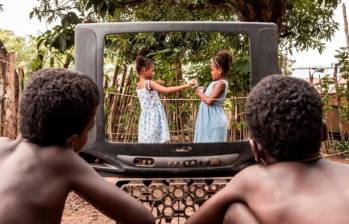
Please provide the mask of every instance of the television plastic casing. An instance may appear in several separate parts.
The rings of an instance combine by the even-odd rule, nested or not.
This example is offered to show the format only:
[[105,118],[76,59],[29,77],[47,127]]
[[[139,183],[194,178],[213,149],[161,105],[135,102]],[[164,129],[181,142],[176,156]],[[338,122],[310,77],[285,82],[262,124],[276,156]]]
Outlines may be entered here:
[[[103,103],[98,108],[95,127],[90,131],[88,145],[84,148],[83,153],[98,159],[101,163],[92,163],[93,167],[101,171],[108,172],[120,175],[145,177],[150,176],[181,176],[185,177],[192,176],[227,176],[242,169],[253,162],[253,157],[248,142],[244,141],[213,143],[166,144],[111,143],[106,140],[104,112]],[[210,32],[237,33],[246,34],[249,38],[249,53],[251,60],[251,71],[250,82],[252,87],[264,77],[271,74],[277,74],[281,72],[278,66],[278,38],[277,25],[270,23],[230,22],[136,22],[122,23],[78,24],[75,31],[75,60],[76,70],[89,76],[97,83],[101,93],[101,102],[103,102],[103,65],[104,43],[106,35],[115,34],[153,32]]]

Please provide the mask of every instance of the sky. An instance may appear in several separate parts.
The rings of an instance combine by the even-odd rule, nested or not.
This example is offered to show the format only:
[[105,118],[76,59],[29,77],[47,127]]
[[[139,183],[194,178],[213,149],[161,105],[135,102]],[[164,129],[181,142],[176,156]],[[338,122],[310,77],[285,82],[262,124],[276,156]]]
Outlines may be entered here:
[[[296,61],[294,65],[296,67],[322,66],[328,67],[335,63],[336,61],[334,57],[336,50],[342,47],[346,46],[346,40],[344,30],[344,23],[342,11],[342,4],[335,10],[334,20],[339,23],[339,29],[336,33],[332,38],[331,41],[326,42],[326,50],[320,55],[317,50],[310,50],[302,52],[296,52],[291,58]],[[349,0],[346,5],[347,7],[347,13],[349,16]],[[346,3],[346,0],[342,1]]]
[[6,29],[14,31],[16,35],[22,36],[33,35],[37,35],[41,33],[39,32],[44,32],[47,28],[45,22],[41,22],[36,19],[29,19],[29,15],[33,7],[38,4],[38,0],[0,0],[0,3],[4,5],[3,7],[4,11],[0,13],[0,29]]
[[[40,22],[35,18],[29,20],[29,14],[33,7],[38,4],[38,0],[0,0],[0,1],[4,6],[4,11],[0,13],[0,29],[8,29],[14,31],[16,35],[22,36],[33,35],[37,35],[46,30],[51,25],[47,25],[44,21]],[[332,40],[326,43],[326,49],[321,55],[315,50],[310,50],[302,52],[294,52],[291,58],[296,61],[292,67],[309,67],[322,66],[327,67],[332,65],[335,61],[334,54],[335,56],[335,51],[341,47],[346,45],[344,30],[344,25],[342,14],[342,9],[341,5],[337,9],[335,13],[335,19],[340,25],[339,29],[332,39]],[[349,9],[349,3],[346,7]]]

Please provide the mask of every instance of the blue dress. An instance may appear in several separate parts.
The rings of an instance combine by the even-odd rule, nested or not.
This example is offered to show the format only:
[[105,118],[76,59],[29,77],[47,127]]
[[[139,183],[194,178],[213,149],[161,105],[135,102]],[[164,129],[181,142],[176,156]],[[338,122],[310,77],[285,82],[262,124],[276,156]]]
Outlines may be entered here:
[[[208,105],[202,101],[200,104],[196,120],[196,125],[194,139],[194,143],[207,142],[222,142],[226,141],[227,131],[227,126],[228,120],[224,110],[223,105],[227,93],[228,87],[228,83],[226,80],[222,80],[225,82],[225,90],[219,97],[219,99],[212,104]],[[210,83],[205,92],[205,96],[210,96],[212,92],[213,88],[217,81],[214,81]]]
[[137,94],[139,98],[140,103],[141,111],[138,128],[138,143],[163,143],[170,140],[170,135],[166,115],[162,104],[159,97],[158,92],[153,90],[149,90],[150,88],[149,79],[145,83],[145,87],[137,90]]

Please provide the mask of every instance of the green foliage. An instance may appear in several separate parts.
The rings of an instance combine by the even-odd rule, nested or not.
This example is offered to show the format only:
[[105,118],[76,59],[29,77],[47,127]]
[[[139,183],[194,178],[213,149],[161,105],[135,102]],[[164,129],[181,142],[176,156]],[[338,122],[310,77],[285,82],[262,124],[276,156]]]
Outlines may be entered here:
[[[46,18],[48,22],[63,18],[70,13],[76,13],[80,16],[73,16],[86,21],[140,21],[154,21],[167,20],[171,21],[184,20],[204,20],[235,21],[241,13],[233,1],[197,0],[181,0],[177,1],[155,0],[140,1],[136,0],[81,0],[77,1],[71,0],[58,1],[54,0],[39,0],[40,4],[32,10],[31,16],[35,16],[41,19]],[[311,48],[315,48],[322,52],[324,48],[324,41],[330,39],[338,28],[338,24],[333,19],[333,12],[342,0],[295,0],[271,1],[262,3],[267,1],[256,1],[256,4],[262,6],[269,4],[267,9],[271,10],[279,4],[284,5],[272,19],[276,23],[282,22],[280,30],[281,43],[283,47],[290,50],[292,46],[298,50],[305,50]],[[249,4],[247,2],[238,4]]]
[[82,22],[83,20],[77,16],[74,12],[67,12],[69,13],[63,15],[61,18],[61,24],[56,26],[39,36],[37,45],[39,49],[42,44],[50,50],[56,49],[57,50],[61,53],[71,50],[74,44],[74,31],[75,25]]
[[[247,38],[240,35],[232,34],[206,33],[182,33],[174,32],[172,33],[144,33],[110,36],[106,40],[106,54],[116,58],[127,64],[133,63],[136,56],[140,54],[151,58],[155,61],[157,78],[165,80],[167,85],[177,85],[181,79],[198,78],[201,85],[207,85],[211,79],[209,69],[210,61],[219,49],[227,49],[235,53],[238,58],[244,58],[239,54],[246,54],[248,47],[247,42]],[[215,8],[196,8],[189,11],[185,3],[174,4],[170,1],[163,1],[160,6],[157,1],[147,1],[136,5],[132,11],[128,8],[119,9],[112,20],[125,22],[130,21],[138,21],[161,20],[169,21],[186,20],[234,20],[237,18],[229,12]],[[237,79],[242,79],[246,77],[240,76],[237,73],[228,75],[233,78]],[[248,88],[248,78],[245,86],[242,89]],[[244,68],[239,59],[239,67]],[[242,73],[249,75],[249,70]],[[244,84],[244,79],[239,81]]]
[[321,54],[325,47],[325,41],[329,41],[334,34],[338,29],[338,23],[333,19],[334,15],[334,11],[339,4],[340,0],[301,0],[289,0],[287,5],[288,11],[287,9],[283,19],[283,29],[280,35],[281,39],[281,45],[291,51],[291,47],[300,50],[317,49]]
[[[140,54],[152,58],[156,63],[156,74],[161,74],[159,78],[164,79],[169,84],[177,84],[179,79],[197,77],[202,85],[206,85],[210,81],[209,64],[211,59],[219,49],[228,49],[233,52],[236,59],[236,63],[229,77],[231,94],[242,95],[248,91],[249,77],[248,40],[245,36],[231,34],[201,33],[161,33],[147,34],[136,34],[109,36],[106,39],[105,61],[119,65],[126,64],[132,64],[136,55]],[[195,0],[181,0],[177,1],[159,0],[140,1],[136,0],[81,0],[77,1],[69,0],[60,1],[52,0],[39,0],[39,5],[33,9],[31,16],[35,16],[40,19],[46,18],[48,22],[61,21],[60,25],[42,35],[39,43],[51,50],[55,48],[61,55],[71,51],[73,46],[73,30],[76,24],[82,22],[118,22],[141,21],[205,21],[209,20],[222,21],[237,21],[239,13],[233,1]],[[315,48],[322,52],[324,47],[324,41],[330,39],[338,28],[338,24],[332,18],[335,9],[341,0],[285,0],[278,3],[285,5],[286,9],[274,18],[275,22],[283,21],[280,31],[280,41],[282,48],[291,51],[290,49],[305,50],[311,48]],[[281,60],[281,66],[290,63],[286,60]],[[267,1],[272,3],[271,7],[277,5],[276,1]],[[265,5],[261,0],[255,3]]]
[[285,75],[291,75],[293,72],[293,66],[295,62],[295,60],[290,59],[289,54],[289,52],[287,50],[284,52],[280,50],[279,49],[278,59],[279,67],[282,69],[282,73]]
[[339,71],[341,75],[340,79],[345,80],[345,82],[339,85],[338,93],[340,98],[342,98],[345,103],[341,104],[340,110],[340,114],[342,118],[348,122],[349,122],[349,71],[349,66],[348,53],[347,48],[343,47],[336,51],[337,53],[335,56],[338,61],[337,64],[339,68]]
[[334,150],[337,152],[341,153],[341,155],[347,157],[345,158],[349,158],[349,141],[341,140],[343,141],[334,141]]
[[319,88],[322,94],[323,107],[324,113],[327,113],[333,110],[332,102],[333,98],[333,95],[330,93],[333,92],[333,87],[334,83],[333,79],[330,74],[322,74],[326,71],[324,70],[320,70],[316,72],[323,75],[321,75],[321,85]]
[[333,79],[332,78],[329,74],[326,74],[326,75],[322,77],[322,93],[323,95],[327,95],[330,94],[330,85],[333,85],[334,83]]
[[340,73],[341,73],[343,78],[348,79],[349,77],[349,66],[348,53],[347,48],[343,47],[340,48],[340,49],[336,51],[336,53],[335,57],[338,61],[337,64],[339,65],[340,69]]
[[[63,67],[66,62],[68,57],[72,57],[72,47],[73,41],[71,41],[70,46],[70,51],[62,53],[54,48],[45,42],[49,43],[54,39],[39,37],[34,37],[30,36],[26,37],[20,37],[15,35],[12,31],[4,30],[0,30],[0,38],[8,51],[16,52],[16,65],[22,67],[27,75],[31,73],[44,67]],[[45,33],[49,33],[52,31],[48,31]]]
[[245,44],[241,44],[247,39],[241,36],[215,33],[158,33],[148,34],[140,33],[142,34],[122,35],[112,35],[107,37],[106,42],[107,49],[105,55],[107,58],[109,56],[117,60],[113,63],[121,63],[132,64],[136,56],[140,54],[151,58],[155,61],[157,78],[167,81],[168,85],[178,84],[177,81],[183,78],[187,80],[191,78],[197,78],[201,85],[206,85],[211,81],[211,77],[209,67],[212,57],[222,48],[230,50],[235,56],[236,61],[231,72],[228,76],[229,80],[234,86],[235,92],[247,91],[249,84],[249,74],[250,70],[249,63],[249,58]]
[[16,64],[17,66],[21,66],[25,68],[28,68],[28,63],[32,58],[34,54],[35,56],[36,50],[35,45],[35,41],[33,37],[29,37],[27,38],[16,36],[13,31],[5,30],[1,30],[0,28],[0,39],[4,44],[8,52],[16,52]]
[[[60,19],[61,24],[57,25],[50,30],[45,32],[37,38],[37,49],[41,53],[33,62],[43,60],[42,64],[43,63],[48,63],[52,66],[64,67],[68,67],[70,63],[73,58],[74,34],[74,29],[77,24],[83,22],[82,18],[77,16],[76,12],[68,12],[65,14],[61,14],[56,12]],[[31,14],[30,17],[37,15],[40,20],[42,18],[40,12],[40,11],[34,9]],[[48,19],[48,21],[53,21],[56,14],[52,14]],[[40,57],[46,50],[45,57]]]

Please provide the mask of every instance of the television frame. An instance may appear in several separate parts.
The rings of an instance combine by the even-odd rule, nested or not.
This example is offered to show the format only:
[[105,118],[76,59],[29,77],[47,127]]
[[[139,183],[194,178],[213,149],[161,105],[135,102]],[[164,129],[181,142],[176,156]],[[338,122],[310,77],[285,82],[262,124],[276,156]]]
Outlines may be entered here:
[[[248,141],[223,142],[219,143],[186,143],[172,144],[168,143],[160,144],[126,143],[111,143],[106,140],[105,129],[104,107],[102,103],[97,109],[96,124],[89,134],[89,141],[83,151],[84,154],[90,155],[103,161],[103,165],[95,165],[96,169],[115,173],[131,175],[165,175],[198,176],[217,175],[222,176],[233,171],[237,172],[249,164],[253,159]],[[271,23],[234,22],[196,21],[165,21],[161,22],[132,22],[112,23],[78,24],[75,30],[75,67],[76,71],[86,74],[96,82],[101,93],[101,103],[104,102],[103,79],[104,50],[105,36],[112,34],[163,32],[214,32],[247,34],[249,41],[249,53],[251,60],[251,74],[250,79],[251,87],[255,85],[264,77],[271,74],[279,74],[281,71],[278,65],[278,29],[276,25]],[[200,160],[207,165],[199,166],[186,166],[186,161],[199,163]],[[136,164],[139,160],[143,162],[151,161],[154,163],[148,166]],[[213,159],[218,163],[211,163]]]

